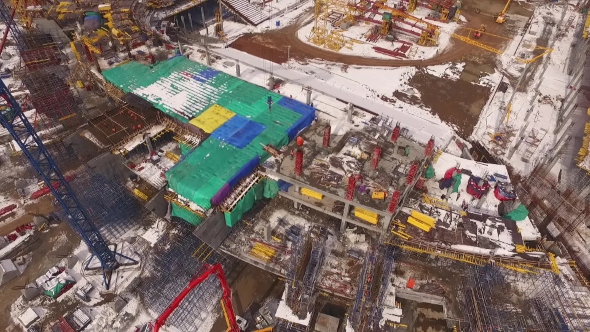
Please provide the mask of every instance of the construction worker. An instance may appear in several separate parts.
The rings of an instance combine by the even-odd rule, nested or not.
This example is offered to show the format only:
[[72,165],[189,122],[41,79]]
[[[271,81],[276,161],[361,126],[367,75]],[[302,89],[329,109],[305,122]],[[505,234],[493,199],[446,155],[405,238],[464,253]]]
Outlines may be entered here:
[[293,150],[292,149],[290,153],[291,159],[292,161],[294,159],[295,151]]

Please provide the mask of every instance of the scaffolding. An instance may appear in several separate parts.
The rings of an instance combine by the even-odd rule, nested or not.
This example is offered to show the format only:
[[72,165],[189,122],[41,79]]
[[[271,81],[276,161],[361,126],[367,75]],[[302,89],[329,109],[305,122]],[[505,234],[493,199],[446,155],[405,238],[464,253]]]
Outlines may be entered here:
[[379,324],[381,319],[383,318],[383,311],[385,308],[385,300],[391,276],[395,266],[395,249],[390,246],[382,246],[380,251],[383,257],[382,262],[383,267],[381,277],[378,284],[379,289],[376,300],[371,313],[371,318],[368,325],[371,330],[378,331],[380,330]]
[[513,331],[586,331],[590,326],[589,303],[590,295],[587,289],[582,287],[577,287],[570,282],[565,280],[564,276],[547,272],[543,272],[537,275],[526,275],[500,269],[490,265],[480,267],[473,266],[465,270],[464,276],[459,286],[459,304],[462,312],[465,316],[461,331],[485,331],[490,330]]
[[19,69],[15,70],[15,74],[23,83],[29,92],[29,100],[36,111],[34,124],[37,130],[47,130],[61,125],[66,129],[75,127],[82,123],[79,118],[81,101],[78,95],[73,91],[68,83],[69,79],[69,68],[61,63],[67,63],[67,58],[61,51],[61,45],[50,35],[36,29],[32,29],[21,33],[20,37],[19,50],[21,58],[21,65]]
[[372,279],[371,276],[376,265],[377,259],[374,247],[372,250],[368,250],[365,259],[364,264],[359,277],[359,284],[354,302],[351,308],[350,319],[350,324],[355,331],[360,331],[364,313],[371,304],[368,300],[367,292],[370,287]]
[[319,226],[314,226],[310,232],[304,237],[294,235],[291,259],[287,273],[289,280],[286,286],[286,302],[293,312],[296,315],[301,319],[305,319],[309,313],[313,311],[316,297],[315,290],[316,283],[322,267],[326,254],[325,244],[327,237],[327,228]]

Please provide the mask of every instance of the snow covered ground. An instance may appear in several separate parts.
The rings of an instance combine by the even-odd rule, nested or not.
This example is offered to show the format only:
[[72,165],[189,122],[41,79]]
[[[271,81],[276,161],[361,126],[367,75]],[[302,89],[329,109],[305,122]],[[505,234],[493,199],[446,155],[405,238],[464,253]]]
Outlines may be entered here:
[[[134,327],[154,320],[157,315],[144,309],[137,294],[128,292],[128,286],[138,277],[144,273],[142,264],[129,266],[122,266],[112,276],[111,290],[105,292],[101,271],[86,271],[85,266],[91,256],[86,245],[82,241],[79,247],[75,248],[72,255],[78,259],[74,266],[67,267],[69,259],[65,258],[58,266],[66,268],[66,272],[76,281],[75,286],[54,300],[50,300],[43,295],[31,301],[26,301],[21,297],[11,305],[11,316],[14,320],[29,308],[33,308],[41,318],[49,314],[48,305],[54,305],[61,302],[65,306],[79,301],[76,307],[81,308],[93,321],[85,330],[90,332],[109,331],[133,331]],[[121,238],[130,238],[139,236],[151,243],[157,242],[165,231],[167,223],[159,219],[147,229],[133,230],[126,234]],[[146,253],[137,254],[137,247],[121,240],[117,247],[117,251],[132,258],[141,260]],[[122,311],[118,313],[114,310],[113,302],[104,300],[105,295],[111,296],[111,294],[121,297],[125,300],[126,304]],[[87,284],[91,284],[94,288],[89,294],[90,302],[81,302],[75,295],[76,291]],[[90,267],[96,267],[99,260],[95,259],[90,262]],[[121,258],[120,263],[129,263]]]
[[[572,6],[563,3],[559,4],[546,4],[536,9],[529,28],[511,42],[500,59],[505,76],[496,75],[488,78],[497,85],[501,82],[516,82],[525,70],[528,76],[536,66],[535,74],[529,80],[525,91],[514,92],[514,86],[509,84],[508,90],[504,93],[496,90],[483,110],[478,123],[472,135],[472,139],[477,139],[493,154],[506,163],[514,167],[517,172],[526,175],[539,163],[554,146],[559,137],[555,131],[560,107],[567,92],[570,77],[567,73],[566,66],[575,37],[577,23],[584,18]],[[548,38],[548,46],[554,50],[528,65],[514,58],[533,59],[532,51],[540,38]],[[504,133],[504,139],[500,141],[492,139],[492,134]],[[506,118],[506,108],[511,104],[510,116]],[[546,51],[540,49],[537,54]],[[560,22],[563,28],[559,30]]]

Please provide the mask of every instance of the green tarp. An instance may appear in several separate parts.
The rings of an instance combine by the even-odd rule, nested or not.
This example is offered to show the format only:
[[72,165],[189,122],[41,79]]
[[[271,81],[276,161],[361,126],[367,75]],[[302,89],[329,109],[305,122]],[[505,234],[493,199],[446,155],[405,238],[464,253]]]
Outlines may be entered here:
[[426,179],[430,179],[435,177],[435,171],[431,164],[429,165],[425,173],[425,175]]
[[528,216],[529,212],[523,204],[520,204],[517,208],[509,213],[502,217],[515,221],[520,221],[524,220]]
[[174,203],[170,203],[172,204],[172,211],[171,215],[175,217],[178,217],[183,219],[189,223],[193,225],[197,226],[202,222],[202,218],[187,210],[179,206]]
[[244,213],[250,210],[257,201],[263,198],[274,198],[278,193],[279,187],[277,181],[267,178],[252,187],[238,203],[231,212],[225,212],[226,225],[233,227],[238,221],[242,219]]
[[181,155],[184,156],[188,154],[193,148],[193,147],[186,145],[182,143],[179,143],[180,151],[181,151]]
[[44,295],[48,296],[54,299],[56,299],[60,294],[65,287],[75,282],[71,281],[65,280],[64,282],[60,283],[58,283],[54,288],[50,289],[44,291]]
[[459,173],[453,176],[453,193],[458,193],[460,185],[461,185],[462,179],[462,175],[463,174]]

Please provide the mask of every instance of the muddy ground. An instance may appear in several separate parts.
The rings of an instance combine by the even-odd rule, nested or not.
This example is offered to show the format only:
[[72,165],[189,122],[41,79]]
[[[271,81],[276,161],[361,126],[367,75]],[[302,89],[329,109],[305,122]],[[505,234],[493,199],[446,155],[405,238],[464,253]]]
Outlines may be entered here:
[[[247,34],[237,39],[229,46],[242,51],[278,63],[287,62],[287,50],[290,45],[290,58],[301,63],[306,63],[311,60],[341,63],[348,65],[397,67],[402,66],[415,66],[420,67],[451,62],[465,62],[466,66],[459,80],[455,81],[450,79],[437,77],[422,71],[411,80],[410,84],[420,92],[423,100],[416,100],[392,91],[392,97],[408,101],[413,104],[424,105],[446,122],[453,126],[462,137],[467,138],[472,132],[480,113],[490,94],[490,88],[471,84],[478,81],[480,77],[494,72],[496,65],[496,55],[472,45],[456,40],[446,51],[431,59],[423,60],[393,60],[344,55],[303,43],[297,36],[297,31],[313,19],[313,8],[299,16],[295,23],[284,28],[263,33]],[[510,22],[510,15],[531,16],[533,12],[517,3],[513,3],[508,12],[508,21],[502,25],[495,23],[494,16],[503,9],[505,2],[496,0],[464,0],[461,14],[469,20],[463,27],[476,29],[485,23],[488,33],[500,36],[513,36],[516,30]],[[507,42],[507,40],[484,34],[480,41],[492,47],[499,47]],[[465,30],[458,30],[457,33],[466,34]]]
[[[2,295],[0,299],[0,327],[5,327],[7,331],[12,331],[10,313],[12,304],[20,297],[21,293],[20,288],[28,283],[33,281],[43,274],[50,268],[58,263],[81,243],[78,236],[65,222],[55,226],[42,233],[36,232],[29,246],[23,254],[32,253],[32,260],[25,270],[24,273],[1,286]],[[57,302],[47,299],[47,304],[45,307],[48,311],[47,321],[53,321],[60,317],[72,309],[75,304],[61,302]],[[14,331],[21,331],[19,327]]]
[[[280,299],[284,288],[284,283],[278,280],[276,276],[247,263],[247,267],[243,270],[237,280],[230,286],[232,289],[232,301],[234,310],[238,316],[249,317],[246,313],[251,305],[255,303],[260,303],[270,297]],[[220,332],[227,331],[228,327],[220,307],[217,310],[218,318],[212,327],[211,332]]]

